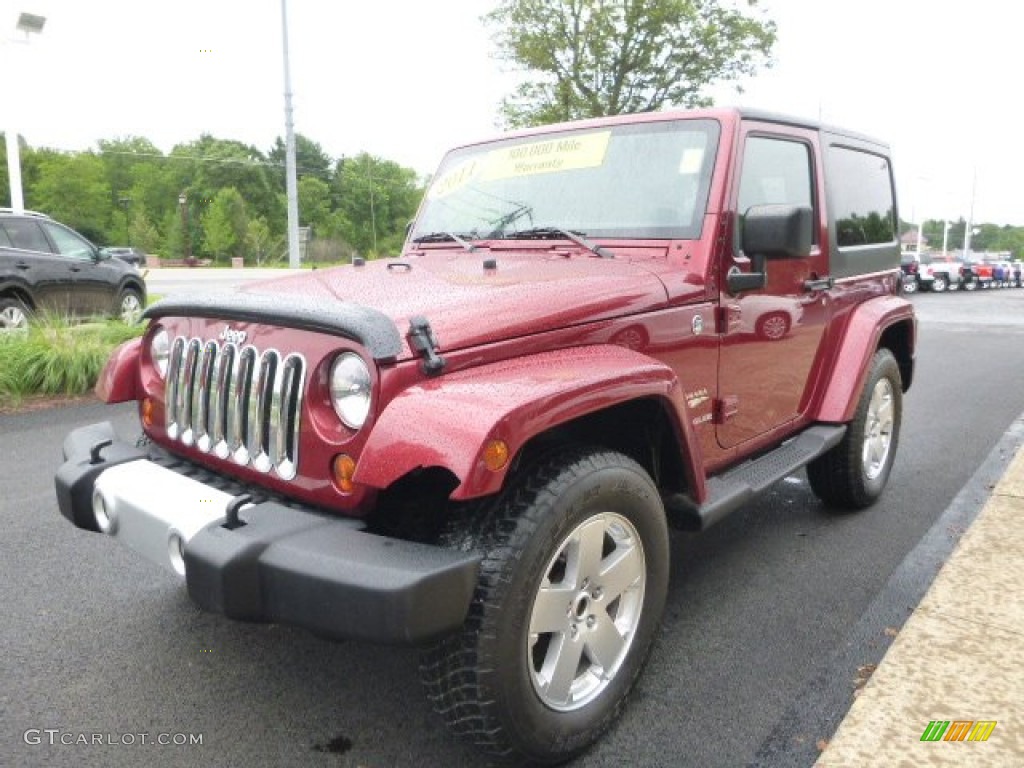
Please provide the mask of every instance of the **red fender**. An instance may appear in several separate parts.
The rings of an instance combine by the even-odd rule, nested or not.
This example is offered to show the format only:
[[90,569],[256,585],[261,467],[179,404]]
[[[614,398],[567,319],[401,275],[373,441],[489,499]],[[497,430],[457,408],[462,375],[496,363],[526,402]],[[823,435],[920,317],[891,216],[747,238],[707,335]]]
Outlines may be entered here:
[[868,301],[856,308],[846,325],[832,369],[834,373],[813,417],[817,421],[842,423],[851,421],[867,374],[870,360],[878,348],[881,337],[885,330],[899,323],[909,324],[908,353],[913,357],[915,344],[916,326],[912,305],[904,299],[894,296],[887,296]]
[[138,392],[139,366],[139,358],[141,350],[141,338],[135,338],[121,344],[112,353],[99,377],[95,389],[97,396],[106,403],[116,403],[136,400]]
[[602,345],[554,351],[490,364],[426,381],[405,391],[389,403],[377,421],[360,458],[354,481],[376,488],[386,488],[407,473],[421,467],[447,467],[460,481],[451,498],[467,500],[499,491],[508,468],[490,472],[483,463],[482,452],[489,439],[502,439],[508,444],[510,456],[515,456],[529,439],[553,427],[616,404],[648,396],[663,399],[684,447],[690,483],[704,485],[693,468],[699,466],[698,445],[693,435],[679,383],[670,368],[635,351],[618,346]]

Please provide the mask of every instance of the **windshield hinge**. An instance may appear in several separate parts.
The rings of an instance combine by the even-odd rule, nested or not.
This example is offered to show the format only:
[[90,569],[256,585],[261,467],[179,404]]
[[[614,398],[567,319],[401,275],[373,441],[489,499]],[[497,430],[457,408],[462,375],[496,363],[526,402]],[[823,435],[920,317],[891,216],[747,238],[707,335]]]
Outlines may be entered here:
[[408,341],[412,350],[423,357],[422,370],[429,376],[437,375],[442,372],[446,364],[444,359],[438,353],[439,347],[437,339],[427,319],[423,316],[415,316],[410,318],[410,326],[407,336]]

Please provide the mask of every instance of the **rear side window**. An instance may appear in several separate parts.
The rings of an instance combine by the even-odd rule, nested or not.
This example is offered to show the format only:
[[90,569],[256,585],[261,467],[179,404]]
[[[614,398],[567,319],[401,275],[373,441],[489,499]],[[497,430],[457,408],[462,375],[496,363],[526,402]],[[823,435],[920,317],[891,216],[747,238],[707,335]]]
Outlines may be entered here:
[[833,276],[839,277],[895,269],[899,264],[899,245],[897,239],[896,208],[890,163],[887,157],[867,150],[832,143],[827,150],[830,211],[836,248],[831,271]]
[[851,246],[887,243],[895,239],[894,203],[888,159],[877,155],[842,147],[832,147],[832,169],[833,179],[839,181],[834,187],[833,205],[836,224],[837,246]]
[[18,249],[48,253],[52,253],[51,248],[38,223],[34,221],[25,219],[8,219],[0,223],[0,228],[4,229],[13,247]]
[[0,226],[0,247],[12,247],[12,244],[1,224]]

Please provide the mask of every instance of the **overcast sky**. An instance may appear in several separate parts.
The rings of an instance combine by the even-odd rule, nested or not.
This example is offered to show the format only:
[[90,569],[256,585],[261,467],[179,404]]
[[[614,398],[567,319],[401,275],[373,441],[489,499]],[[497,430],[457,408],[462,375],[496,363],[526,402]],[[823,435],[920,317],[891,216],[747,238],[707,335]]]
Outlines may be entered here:
[[[747,82],[742,96],[728,88],[715,91],[718,104],[741,104],[817,118],[877,136],[892,144],[903,219],[969,216],[975,170],[974,220],[1024,226],[1024,154],[1020,147],[1023,6],[1001,0],[942,3],[924,0],[764,0],[759,5],[780,27],[774,66]],[[6,37],[21,10],[47,16],[45,30],[29,44],[0,46],[5,98],[0,99],[0,129],[15,123],[30,144],[77,151],[94,147],[96,139],[143,135],[165,151],[204,132],[268,148],[283,131],[281,0],[0,0],[0,37]],[[493,6],[492,0],[373,0],[369,2],[288,0],[296,130],[319,142],[332,157],[367,151],[429,174],[449,146],[495,134],[497,104],[516,79],[492,58],[493,44],[479,17]]]

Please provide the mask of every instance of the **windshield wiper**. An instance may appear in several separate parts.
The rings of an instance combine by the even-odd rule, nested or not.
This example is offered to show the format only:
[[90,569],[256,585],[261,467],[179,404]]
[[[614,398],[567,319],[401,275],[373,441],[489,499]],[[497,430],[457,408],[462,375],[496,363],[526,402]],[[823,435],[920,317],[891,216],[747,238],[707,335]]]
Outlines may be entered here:
[[[412,242],[417,243],[429,243],[451,241],[456,242],[469,252],[475,252],[478,248],[458,234],[445,231],[440,231],[423,235],[413,239]],[[475,235],[470,236],[475,238]]]
[[600,257],[605,258],[613,258],[614,254],[604,247],[595,244],[585,238],[584,234],[552,226],[547,226],[523,230],[506,234],[506,237],[513,239],[517,238],[526,239],[544,239],[561,237],[570,240]]

